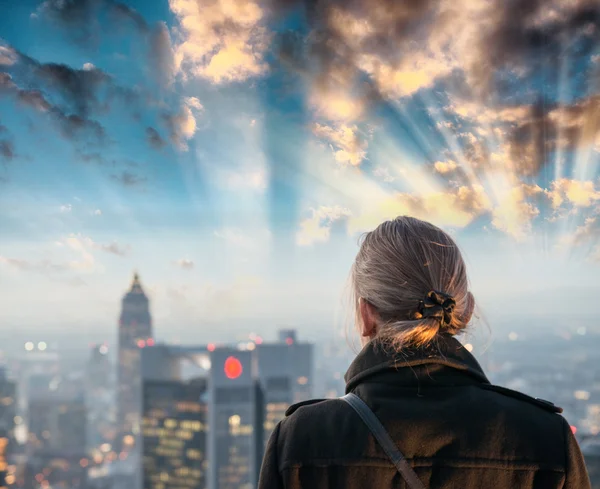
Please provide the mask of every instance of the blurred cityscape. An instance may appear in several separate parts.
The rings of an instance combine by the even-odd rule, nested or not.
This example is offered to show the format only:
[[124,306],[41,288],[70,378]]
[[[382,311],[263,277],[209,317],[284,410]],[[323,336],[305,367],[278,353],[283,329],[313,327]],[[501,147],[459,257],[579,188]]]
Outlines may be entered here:
[[[3,351],[0,377],[0,487],[88,489],[248,489],[255,488],[264,448],[271,432],[290,404],[312,398],[329,398],[344,395],[344,374],[355,353],[342,338],[311,344],[291,329],[281,329],[277,338],[264,338],[255,333],[225,344],[207,342],[203,344],[167,344],[155,340],[149,302],[137,273],[122,302],[117,345],[106,343],[91,345],[83,360],[81,355],[63,354],[46,339],[32,338],[17,350]],[[523,335],[514,331],[488,345],[463,342],[478,357],[492,382],[549,400],[564,408],[564,413],[581,445],[595,487],[600,487],[600,350],[600,329],[581,322],[567,326],[560,334]]]

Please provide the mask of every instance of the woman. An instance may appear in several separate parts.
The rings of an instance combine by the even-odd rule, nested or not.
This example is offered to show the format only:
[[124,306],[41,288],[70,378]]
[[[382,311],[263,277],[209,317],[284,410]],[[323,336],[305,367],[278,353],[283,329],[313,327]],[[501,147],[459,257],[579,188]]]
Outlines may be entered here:
[[[352,268],[352,283],[356,299],[357,323],[364,347],[346,372],[346,392],[355,395],[339,399],[309,401],[292,406],[269,440],[262,468],[258,489],[383,489],[387,488],[474,489],[588,489],[590,484],[580,450],[568,424],[553,404],[490,384],[477,361],[454,337],[465,330],[473,313],[475,302],[469,290],[465,264],[457,246],[447,233],[428,223],[409,217],[401,217],[384,223],[365,236]],[[377,419],[385,429],[378,431]],[[390,446],[384,446],[387,433]]]

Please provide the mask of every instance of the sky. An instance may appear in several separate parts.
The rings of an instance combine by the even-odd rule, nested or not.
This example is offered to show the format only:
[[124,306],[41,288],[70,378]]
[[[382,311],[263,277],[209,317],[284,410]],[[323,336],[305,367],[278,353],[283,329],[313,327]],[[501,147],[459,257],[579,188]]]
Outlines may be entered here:
[[398,215],[411,215],[432,222],[454,235],[466,257],[473,291],[492,326],[503,317],[515,318],[517,329],[539,314],[597,318],[600,262],[600,6],[596,0],[423,0],[417,3],[388,0],[129,0],[0,0],[0,335],[81,334],[112,335],[116,330],[120,301],[136,269],[150,298],[157,337],[207,342],[254,330],[268,336],[281,326],[298,327],[306,337],[335,333],[344,320],[348,274],[361,234]]

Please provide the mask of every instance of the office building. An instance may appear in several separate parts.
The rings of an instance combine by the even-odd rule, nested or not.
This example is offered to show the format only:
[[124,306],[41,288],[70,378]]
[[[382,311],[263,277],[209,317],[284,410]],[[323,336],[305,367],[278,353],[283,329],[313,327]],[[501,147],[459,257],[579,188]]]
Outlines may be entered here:
[[86,450],[87,411],[83,392],[76,394],[63,390],[59,387],[55,390],[43,391],[31,396],[29,400],[27,416],[28,434],[28,453],[32,454],[37,452],[48,451],[76,456],[84,454]]
[[8,471],[9,461],[13,451],[16,447],[15,434],[16,398],[16,384],[8,378],[6,370],[3,366],[0,366],[0,488],[5,487],[12,482]]
[[207,434],[208,428],[208,408],[206,400],[207,388],[206,379],[195,379],[188,382],[173,380],[145,380],[143,386],[143,412],[142,425],[143,447],[143,489],[205,489],[208,482]]
[[291,404],[312,398],[313,373],[312,369],[313,357],[313,345],[306,343],[297,342],[296,332],[292,330],[284,330],[279,333],[279,341],[275,343],[262,343],[256,346],[254,353],[257,364],[257,369],[264,396],[265,404],[264,442],[266,443],[277,423],[285,417],[285,412]]
[[81,456],[62,454],[52,451],[41,451],[28,456],[23,469],[23,473],[18,487],[25,489],[55,488],[76,489],[87,489],[88,475],[87,459]]
[[589,438],[591,439],[586,440],[581,443],[581,450],[584,457],[590,480],[592,489],[600,489],[600,440],[595,437]]
[[[166,345],[153,345],[141,349],[142,372],[145,386],[162,385],[166,392],[168,386],[183,396],[189,377],[205,377],[207,384],[206,406],[208,419],[208,440],[207,451],[209,460],[207,486],[211,489],[250,489],[256,486],[266,442],[276,424],[283,418],[289,405],[312,397],[313,373],[313,348],[311,344],[299,342],[294,331],[282,332],[276,343],[252,342],[233,347],[210,344],[205,346],[189,347]],[[144,445],[144,456],[149,457],[157,440]],[[150,422],[146,414],[143,419],[146,425]],[[151,400],[145,395],[145,404]],[[163,460],[167,467],[171,462]]]
[[209,429],[210,489],[251,489],[256,487],[263,450],[264,402],[252,352],[226,348],[215,348],[210,355],[209,399]]
[[112,440],[114,436],[114,414],[113,369],[109,359],[107,344],[92,346],[89,359],[87,364],[85,388],[87,416],[87,438],[88,448],[92,449]]
[[138,434],[141,409],[141,349],[153,344],[151,315],[149,309],[149,301],[140,283],[139,276],[135,274],[130,289],[123,298],[118,333],[117,399],[117,420],[119,435],[117,446],[121,445],[124,437]]

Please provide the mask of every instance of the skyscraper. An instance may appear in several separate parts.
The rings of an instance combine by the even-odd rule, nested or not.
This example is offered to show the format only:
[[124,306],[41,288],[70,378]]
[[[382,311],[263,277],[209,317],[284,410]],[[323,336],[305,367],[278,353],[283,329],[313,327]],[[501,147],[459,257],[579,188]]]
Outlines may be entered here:
[[142,422],[143,444],[143,489],[205,489],[208,481],[207,435],[208,427],[206,395],[206,379],[193,379],[188,382],[178,381],[161,381],[145,380],[143,386],[143,415]]
[[118,411],[117,418],[119,437],[116,441],[117,447],[126,435],[136,435],[139,431],[139,425],[141,413],[141,348],[153,344],[151,317],[149,310],[149,301],[141,285],[139,278],[136,272],[130,289],[122,299],[122,309],[119,322],[118,359],[118,393]]
[[279,342],[273,343],[263,343],[256,346],[254,353],[257,361],[258,373],[264,395],[265,407],[264,440],[266,444],[276,424],[284,418],[286,410],[291,404],[312,398],[313,373],[312,369],[313,353],[313,344],[297,342],[295,330],[282,330],[279,335]]
[[107,344],[93,346],[87,366],[85,388],[87,413],[88,417],[87,424],[88,435],[87,439],[89,448],[95,448],[112,439],[114,435],[114,394],[113,367],[109,361]]
[[16,407],[16,387],[15,383],[8,379],[5,367],[0,365],[0,488],[6,487],[9,481],[8,470],[8,460],[11,454],[11,449],[14,449],[15,441],[14,435]]
[[209,421],[210,419],[209,448],[211,489],[251,489],[256,487],[263,448],[264,401],[259,383],[256,376],[252,352],[223,347],[214,349],[211,353]]

